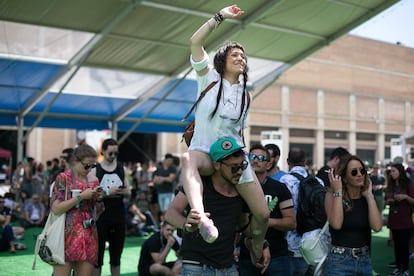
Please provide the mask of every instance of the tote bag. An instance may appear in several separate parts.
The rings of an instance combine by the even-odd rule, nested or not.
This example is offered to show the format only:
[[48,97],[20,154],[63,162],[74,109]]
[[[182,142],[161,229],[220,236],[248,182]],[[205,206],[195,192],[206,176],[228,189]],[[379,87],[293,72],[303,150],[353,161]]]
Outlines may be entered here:
[[[42,232],[37,237],[34,253],[34,260],[32,268],[34,271],[35,267],[37,254],[45,262],[51,265],[61,264],[61,265],[65,264],[65,252],[64,248],[65,224],[66,213],[59,215],[55,215],[51,210],[47,220]],[[65,195],[65,201],[67,198],[67,189]]]
[[329,241],[326,237],[329,228],[328,227],[329,225],[327,221],[323,228],[318,230],[314,230],[303,234],[300,245],[300,251],[303,257],[307,263],[312,266],[316,266],[321,263],[323,263],[326,258],[327,257],[330,245],[329,246]]

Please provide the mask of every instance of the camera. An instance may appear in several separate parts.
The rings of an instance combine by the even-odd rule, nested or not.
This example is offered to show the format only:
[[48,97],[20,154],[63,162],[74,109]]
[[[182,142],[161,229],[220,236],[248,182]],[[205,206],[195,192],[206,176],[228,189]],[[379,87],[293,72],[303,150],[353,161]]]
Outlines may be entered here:
[[94,218],[89,218],[91,219],[84,220],[82,221],[83,225],[84,228],[86,229],[94,225],[95,225],[96,222]]

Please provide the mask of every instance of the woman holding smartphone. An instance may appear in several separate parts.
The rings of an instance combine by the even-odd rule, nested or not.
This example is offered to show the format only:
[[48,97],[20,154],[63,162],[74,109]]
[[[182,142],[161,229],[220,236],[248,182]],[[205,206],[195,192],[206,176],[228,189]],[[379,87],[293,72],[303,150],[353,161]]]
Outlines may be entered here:
[[70,163],[70,169],[59,174],[56,178],[51,201],[51,211],[58,215],[66,212],[65,231],[65,265],[54,265],[53,275],[58,276],[67,276],[71,275],[71,269],[75,271],[76,276],[88,276],[92,274],[94,267],[98,262],[98,238],[96,226],[97,213],[103,208],[102,200],[103,192],[96,177],[87,174],[96,166],[97,153],[91,146],[84,144],[76,148],[73,153]]

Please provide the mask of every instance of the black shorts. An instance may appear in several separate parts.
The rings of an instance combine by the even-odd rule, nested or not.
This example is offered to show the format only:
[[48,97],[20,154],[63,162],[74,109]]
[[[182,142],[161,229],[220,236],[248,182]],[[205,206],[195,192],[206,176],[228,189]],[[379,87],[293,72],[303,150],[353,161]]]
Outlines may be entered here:
[[[150,267],[152,264],[150,265],[146,265],[148,266],[143,267],[143,269],[139,271],[139,275],[142,276],[151,276],[150,271]],[[175,263],[175,261],[170,262],[164,263],[163,264],[163,265],[169,267],[171,269],[172,269]]]

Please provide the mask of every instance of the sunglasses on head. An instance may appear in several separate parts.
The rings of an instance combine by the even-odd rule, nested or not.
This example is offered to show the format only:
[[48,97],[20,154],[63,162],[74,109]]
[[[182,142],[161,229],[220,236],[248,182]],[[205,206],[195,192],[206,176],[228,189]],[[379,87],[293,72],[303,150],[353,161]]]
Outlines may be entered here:
[[236,173],[241,169],[242,171],[246,169],[248,165],[248,163],[245,159],[243,162],[237,165],[235,164],[228,164],[223,162],[219,162],[222,164],[226,166],[232,170],[230,171],[234,174]]
[[108,155],[111,156],[118,156],[119,152],[115,151],[111,152],[108,152]]
[[[358,172],[358,169],[354,168],[355,169],[352,169],[350,173],[352,177],[353,175],[353,177],[357,176]],[[366,175],[367,173],[366,169],[364,168],[360,168],[359,171],[361,174],[362,175]]]
[[253,161],[255,159],[257,159],[259,162],[268,161],[267,157],[263,155],[256,155],[251,153],[250,155],[249,153],[249,159]]
[[96,167],[96,163],[92,164],[83,163],[81,160],[80,162],[83,166],[85,170],[88,170]]

